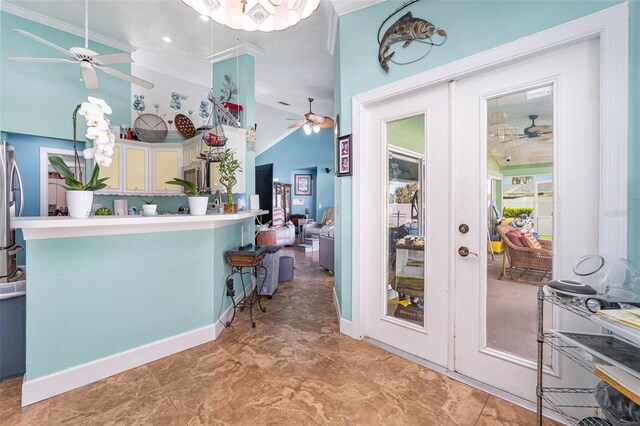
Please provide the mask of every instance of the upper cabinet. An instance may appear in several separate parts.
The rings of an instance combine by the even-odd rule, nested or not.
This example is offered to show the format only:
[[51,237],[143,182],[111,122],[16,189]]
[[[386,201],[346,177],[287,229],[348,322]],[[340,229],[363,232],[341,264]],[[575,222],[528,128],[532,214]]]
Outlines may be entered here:
[[134,142],[123,140],[117,140],[112,157],[112,163],[110,167],[103,167],[100,171],[100,177],[109,177],[105,183],[108,187],[98,192],[104,194],[133,195],[137,194],[144,195],[170,195],[182,193],[179,187],[166,185],[165,182],[176,177],[182,177],[182,166],[183,148],[182,144],[173,143],[150,144],[139,142]]
[[145,146],[123,144],[124,152],[123,158],[124,180],[124,189],[126,193],[137,194],[146,194],[149,190],[148,179],[149,181],[149,148]]

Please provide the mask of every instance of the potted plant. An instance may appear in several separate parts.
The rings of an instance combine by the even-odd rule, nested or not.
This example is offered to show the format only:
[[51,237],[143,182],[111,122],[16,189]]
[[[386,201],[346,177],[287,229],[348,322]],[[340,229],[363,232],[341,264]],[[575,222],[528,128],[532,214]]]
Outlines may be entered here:
[[240,163],[235,157],[234,151],[230,149],[226,149],[220,159],[219,167],[220,175],[219,181],[225,188],[227,192],[227,201],[224,205],[224,213],[233,213],[237,212],[237,203],[233,203],[233,195],[232,188],[237,183],[237,179],[235,175],[236,171],[242,171]]
[[[93,199],[93,192],[107,187],[104,183],[108,178],[99,178],[100,166],[109,167],[111,163],[111,157],[115,143],[115,136],[109,131],[109,121],[104,115],[113,112],[103,99],[88,97],[88,102],[84,102],[76,107],[72,115],[73,128],[74,172],[70,169],[62,158],[58,156],[49,156],[49,161],[53,168],[64,178],[69,216],[76,218],[85,218],[90,215]],[[95,159],[95,164],[92,175],[88,182],[84,184],[80,159],[76,145],[77,114],[84,116],[88,126],[86,136],[94,144],[82,152],[85,159]]]
[[199,187],[189,181],[175,177],[173,180],[165,182],[168,184],[182,186],[185,194],[188,197],[189,209],[191,215],[206,215],[207,207],[209,198],[208,193],[210,188]]
[[143,203],[143,214],[146,215],[156,215],[157,213],[157,206],[155,203],[153,199],[149,200],[144,200]]

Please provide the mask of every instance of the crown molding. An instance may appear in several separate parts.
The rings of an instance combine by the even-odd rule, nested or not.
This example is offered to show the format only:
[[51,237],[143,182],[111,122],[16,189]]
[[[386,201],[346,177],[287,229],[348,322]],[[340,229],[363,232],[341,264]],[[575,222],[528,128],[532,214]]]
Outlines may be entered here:
[[[84,38],[84,28],[73,25],[47,16],[6,1],[0,1],[0,10],[7,13],[21,17],[46,26],[50,27]],[[89,40],[109,46],[119,50],[131,53],[137,50],[137,47],[128,44],[100,34],[89,31]]]
[[264,50],[252,45],[248,43],[242,43],[237,47],[233,47],[205,57],[213,64],[229,59],[235,58],[241,55],[248,54],[255,57],[262,55],[264,52]]
[[334,8],[331,8],[329,20],[329,27],[327,44],[327,48],[329,52],[332,56],[334,55],[335,45],[336,44],[339,19],[338,15]]
[[342,16],[349,13],[354,12],[383,2],[386,0],[332,0],[333,8],[338,16]]

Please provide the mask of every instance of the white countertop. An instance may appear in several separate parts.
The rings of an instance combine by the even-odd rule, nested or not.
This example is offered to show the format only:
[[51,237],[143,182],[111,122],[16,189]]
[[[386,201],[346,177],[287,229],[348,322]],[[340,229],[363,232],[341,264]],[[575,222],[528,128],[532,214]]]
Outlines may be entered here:
[[263,214],[269,214],[264,210],[254,210],[235,213],[225,213],[209,214],[202,216],[194,216],[187,214],[147,216],[136,215],[120,216],[91,216],[87,218],[53,217],[19,217],[11,220],[11,227],[22,229],[25,240],[95,236],[141,233],[182,231],[202,229],[211,229],[242,222]]

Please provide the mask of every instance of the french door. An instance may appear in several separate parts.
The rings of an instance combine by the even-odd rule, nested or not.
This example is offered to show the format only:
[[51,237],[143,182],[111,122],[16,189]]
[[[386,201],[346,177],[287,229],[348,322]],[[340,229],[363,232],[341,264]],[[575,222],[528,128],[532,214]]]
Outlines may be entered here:
[[442,266],[448,262],[448,197],[447,178],[449,158],[449,137],[448,86],[444,84],[406,97],[398,97],[372,108],[366,119],[366,137],[371,143],[371,149],[361,153],[365,169],[368,200],[368,243],[361,259],[370,275],[365,293],[365,335],[440,365],[447,365],[448,288],[450,276],[448,268]]
[[[599,252],[599,171],[600,159],[599,45],[597,40],[591,40],[559,51],[457,82],[455,116],[456,127],[454,172],[455,178],[455,223],[468,225],[469,233],[454,229],[456,248],[465,247],[473,254],[455,253],[455,371],[529,400],[535,397],[536,290],[552,276],[570,278],[573,260],[584,255]],[[514,223],[523,222],[517,215],[529,207],[539,211],[529,212],[531,229],[541,245],[541,249],[526,251],[512,248],[504,239],[505,232],[515,228],[496,224],[496,216],[485,207],[491,203],[502,204],[497,213],[515,212]],[[562,380],[563,385],[585,385],[586,376],[568,361],[560,370],[559,360],[548,357],[544,360],[550,375]],[[547,328],[588,329],[588,324],[564,312],[548,310],[545,314]],[[492,235],[503,241],[503,252],[492,256],[485,248]],[[499,195],[488,200],[487,176],[499,178]]]
[[[553,277],[569,277],[573,260],[582,255],[598,252],[600,139],[599,43],[593,40],[475,76],[397,96],[366,108],[360,133],[369,146],[359,151],[361,172],[362,209],[367,210],[367,243],[360,252],[363,269],[363,336],[367,336],[528,400],[535,399],[536,329],[537,324],[536,289]],[[549,356],[544,358],[550,383],[576,386],[588,385],[589,376],[570,363],[560,364],[560,358]],[[510,221],[529,233],[539,244],[524,261],[511,251],[505,235],[514,228]],[[550,310],[545,313],[545,327],[588,331],[589,325],[563,312]]]

